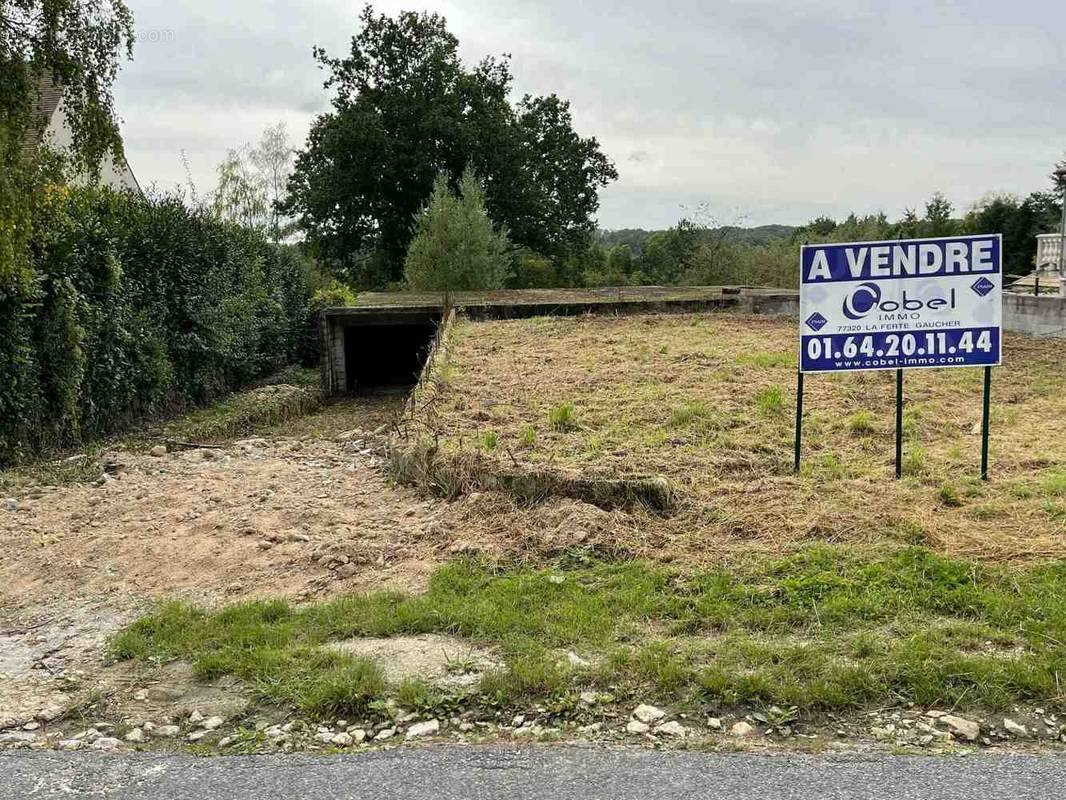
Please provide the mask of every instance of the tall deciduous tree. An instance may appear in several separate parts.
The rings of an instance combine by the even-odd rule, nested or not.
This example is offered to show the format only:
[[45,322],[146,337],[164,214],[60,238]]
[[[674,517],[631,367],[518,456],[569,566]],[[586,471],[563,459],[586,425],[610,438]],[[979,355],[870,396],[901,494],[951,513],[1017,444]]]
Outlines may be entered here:
[[509,264],[507,234],[495,229],[487,213],[482,188],[472,169],[464,172],[457,195],[451,192],[446,175],[439,176],[434,184],[429,203],[417,222],[416,232],[406,257],[404,274],[410,289],[428,291],[454,291],[495,289],[502,288],[507,277]]
[[271,219],[267,184],[263,176],[251,169],[242,151],[230,150],[225,158],[217,167],[218,184],[211,196],[211,210],[219,218],[252,229],[263,231],[269,227]]
[[335,59],[316,47],[315,56],[330,76],[325,86],[334,90],[333,110],[315,119],[304,151],[297,158],[285,209],[297,217],[319,255],[364,284],[369,279],[362,264],[368,251],[377,250],[386,262],[388,277],[398,279],[417,214],[431,194],[435,178],[442,173],[456,180],[469,165],[484,179],[488,212],[497,224],[507,227],[516,243],[553,258],[563,258],[587,242],[595,227],[592,218],[598,207],[598,189],[618,176],[594,138],[583,138],[574,131],[568,104],[556,97],[526,97],[514,106],[509,100],[512,82],[508,59],[487,58],[471,69],[459,59],[457,39],[448,31],[444,18],[434,14],[404,12],[391,19],[367,6],[347,57]]
[[287,230],[280,208],[286,196],[286,187],[293,170],[295,151],[289,139],[285,123],[280,122],[265,129],[258,144],[250,151],[249,158],[259,173],[265,187],[269,203],[270,229],[275,242],[279,242]]

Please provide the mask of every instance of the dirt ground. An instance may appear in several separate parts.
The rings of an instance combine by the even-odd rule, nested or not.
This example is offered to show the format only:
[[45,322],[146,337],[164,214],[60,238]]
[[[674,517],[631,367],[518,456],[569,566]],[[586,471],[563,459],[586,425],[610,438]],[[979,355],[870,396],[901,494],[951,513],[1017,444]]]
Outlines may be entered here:
[[[179,598],[210,606],[257,597],[284,597],[299,601],[374,589],[420,590],[436,566],[455,555],[531,549],[548,553],[585,540],[591,531],[604,529],[611,517],[593,506],[567,501],[547,504],[535,520],[504,497],[480,494],[449,503],[392,484],[382,458],[390,423],[403,405],[402,394],[345,401],[247,438],[213,448],[187,449],[153,456],[141,442],[131,449],[116,448],[102,457],[108,471],[92,482],[58,486],[24,484],[0,505],[0,724],[89,707],[92,713],[179,715],[194,707],[230,711],[246,702],[238,687],[202,687],[178,665],[157,674],[139,674],[130,663],[107,664],[105,642],[157,600]],[[132,695],[150,691],[150,697],[135,702]]]
[[[377,403],[355,402],[335,406],[252,439],[240,440],[216,449],[191,449],[162,455],[118,450],[105,456],[109,471],[92,483],[63,486],[26,486],[0,509],[0,720],[29,718],[50,708],[69,710],[105,694],[120,702],[137,680],[129,665],[105,666],[105,641],[157,599],[180,597],[211,605],[258,596],[288,597],[299,600],[386,586],[399,589],[419,589],[449,543],[436,532],[443,504],[390,484],[380,455],[386,433],[385,421],[403,399],[385,396]],[[178,712],[182,697],[205,700],[190,676],[163,675],[152,678],[161,698]]]
[[[410,544],[421,539],[441,509],[405,489],[391,489],[366,441],[341,442],[292,439],[250,439],[224,449],[193,450],[159,456],[119,453],[122,470],[102,484],[62,487],[15,499],[19,508],[0,517],[0,595],[5,605],[21,606],[57,598],[96,595],[151,598],[179,593],[211,601],[259,596],[304,597],[384,584],[417,584],[423,574],[423,554]],[[332,554],[357,568],[339,573],[319,562]]]

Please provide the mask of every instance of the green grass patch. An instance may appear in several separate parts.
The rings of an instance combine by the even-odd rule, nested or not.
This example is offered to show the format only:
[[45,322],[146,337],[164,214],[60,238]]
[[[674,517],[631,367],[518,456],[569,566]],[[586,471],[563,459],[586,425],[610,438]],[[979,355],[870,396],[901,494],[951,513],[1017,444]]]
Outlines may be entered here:
[[1044,473],[1041,477],[1040,486],[1044,496],[1056,498],[1066,497],[1066,469],[1062,468],[1057,468]]
[[706,418],[709,413],[705,404],[701,402],[690,402],[672,409],[669,424],[671,428],[679,428],[687,426],[699,420]]
[[[649,697],[680,704],[769,703],[812,711],[912,702],[928,706],[1003,708],[1022,701],[1062,705],[1060,684],[1066,665],[1066,562],[1015,571],[940,556],[918,546],[868,554],[819,546],[782,559],[756,560],[741,568],[686,575],[646,562],[586,564],[573,568],[499,570],[489,564],[461,561],[439,569],[423,596],[378,593],[346,597],[298,608],[281,601],[244,603],[212,614],[179,602],[164,605],[117,636],[111,648],[117,658],[147,661],[189,660],[204,678],[231,674],[249,683],[261,698],[321,715],[370,713],[390,696],[423,708],[446,702],[439,691],[418,682],[388,687],[374,664],[322,647],[331,641],[357,637],[446,632],[495,649],[506,666],[485,676],[468,701],[496,707],[538,702],[567,704],[578,690],[592,686],[622,699]],[[596,665],[573,669],[560,654],[574,648]]]
[[521,431],[519,437],[519,445],[524,448],[532,448],[536,443],[536,429],[532,426],[525,426]]
[[776,386],[772,386],[761,390],[756,394],[755,401],[757,409],[764,415],[770,417],[776,417],[781,415],[784,409],[784,397],[780,388]]
[[552,429],[558,431],[568,431],[577,428],[577,422],[575,408],[572,403],[564,403],[553,408],[549,413],[549,424]]
[[874,428],[873,418],[869,411],[863,409],[859,409],[849,418],[848,427],[852,434],[861,436],[871,434]]
[[963,503],[959,490],[952,484],[946,483],[942,484],[938,492],[940,503],[946,507],[952,508],[961,507]]

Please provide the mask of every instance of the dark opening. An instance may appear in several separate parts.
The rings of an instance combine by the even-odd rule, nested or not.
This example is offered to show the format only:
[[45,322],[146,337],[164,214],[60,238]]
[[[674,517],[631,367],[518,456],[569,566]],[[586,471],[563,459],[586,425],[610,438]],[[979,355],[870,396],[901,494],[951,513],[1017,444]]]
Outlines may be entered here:
[[437,326],[433,321],[396,324],[374,324],[350,326],[345,329],[345,360],[348,392],[389,387],[408,387],[414,385],[424,365]]

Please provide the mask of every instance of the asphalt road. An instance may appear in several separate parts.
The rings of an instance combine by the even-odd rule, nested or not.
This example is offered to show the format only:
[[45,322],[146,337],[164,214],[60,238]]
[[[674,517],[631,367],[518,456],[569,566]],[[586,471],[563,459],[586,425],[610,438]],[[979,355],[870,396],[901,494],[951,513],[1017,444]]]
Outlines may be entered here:
[[864,798],[883,800],[974,800],[979,798],[1048,800],[1066,796],[1066,758],[1025,756],[905,757],[710,755],[580,747],[471,747],[439,746],[335,757],[281,756],[195,758],[186,756],[122,755],[9,751],[0,755],[0,798],[24,800],[47,798],[111,798],[125,800],[297,800],[397,799],[410,800],[595,800],[727,798],[741,800],[849,800]]

